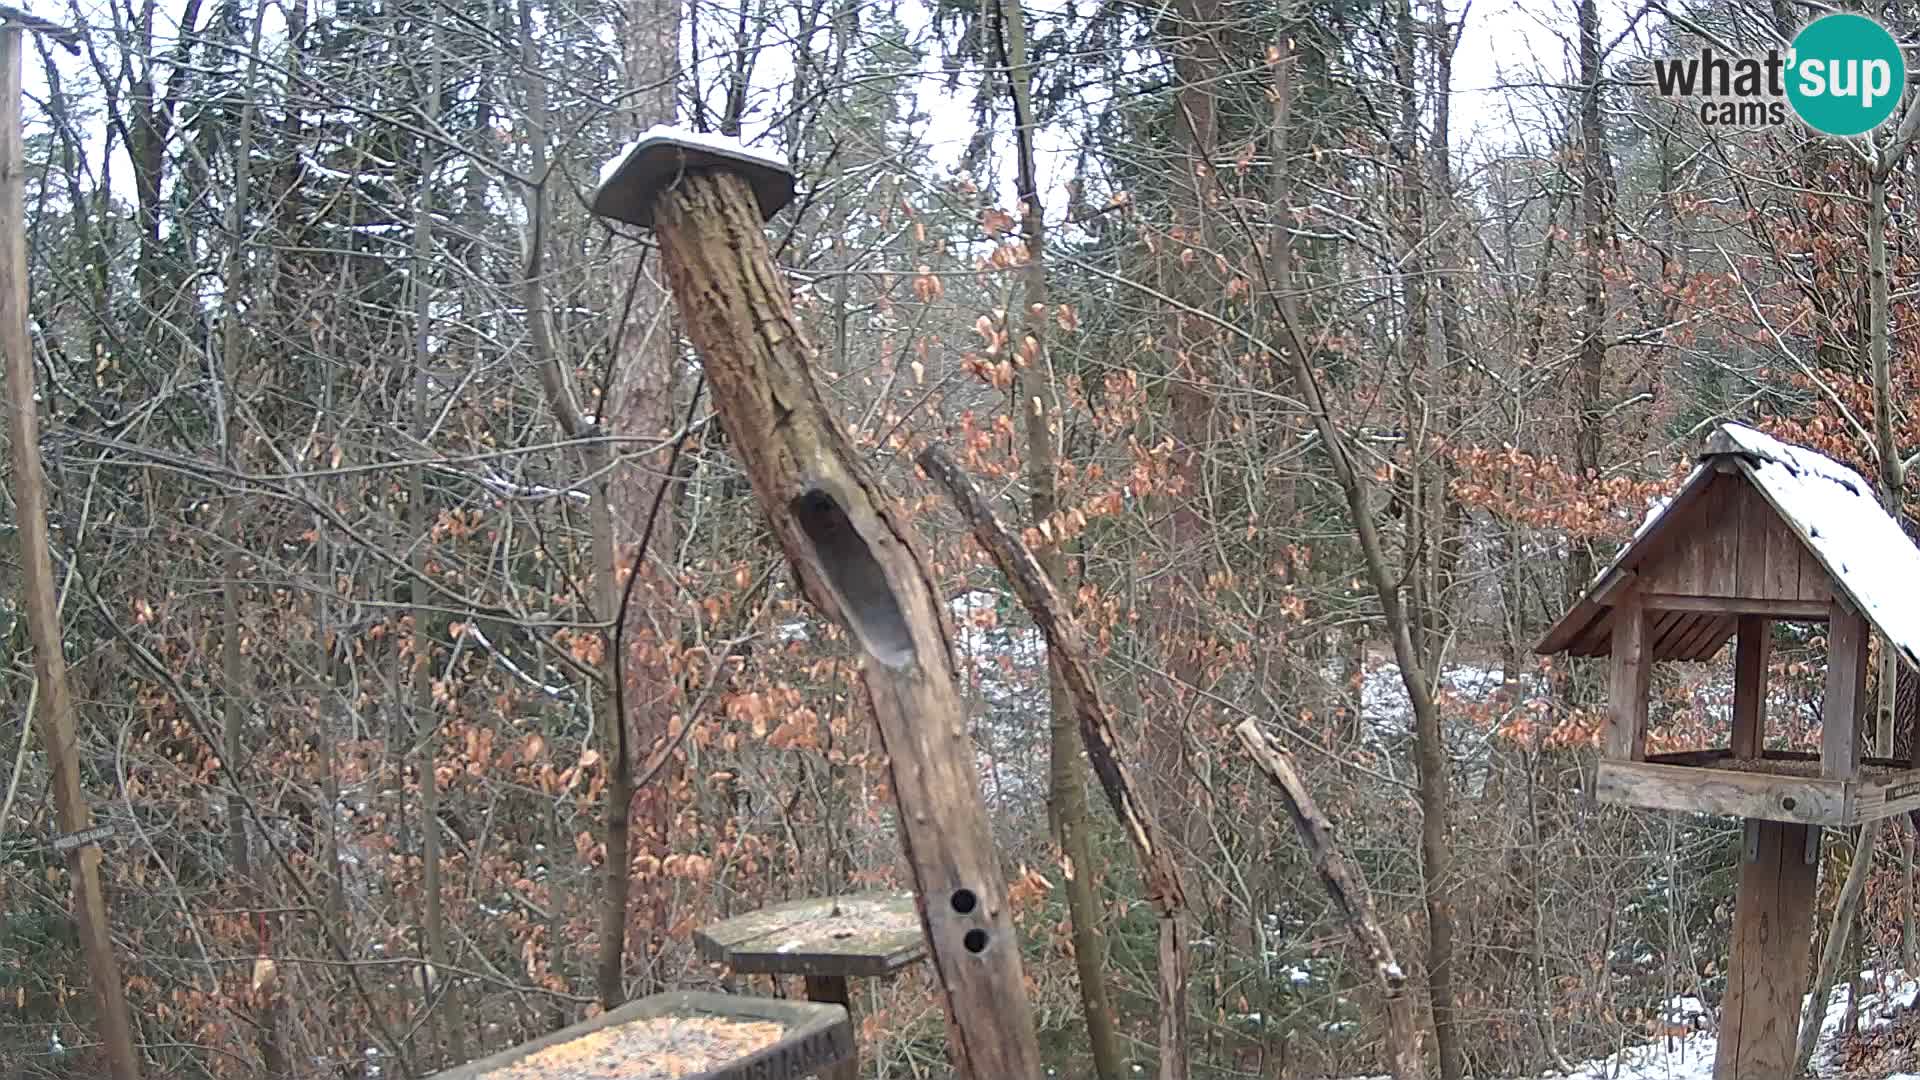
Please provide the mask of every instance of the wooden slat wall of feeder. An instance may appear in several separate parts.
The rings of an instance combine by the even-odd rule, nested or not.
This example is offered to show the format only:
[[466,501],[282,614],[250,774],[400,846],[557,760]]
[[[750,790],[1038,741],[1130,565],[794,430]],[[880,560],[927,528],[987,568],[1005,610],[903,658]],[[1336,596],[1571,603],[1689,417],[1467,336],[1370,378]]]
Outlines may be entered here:
[[[1737,425],[1723,425],[1680,492],[1652,518],[1536,648],[1538,653],[1607,658],[1609,701],[1594,789],[1600,801],[1647,808],[1737,816],[1747,821],[1715,1077],[1719,1080],[1777,1078],[1791,1072],[1811,934],[1820,828],[1863,824],[1920,807],[1920,761],[1863,757],[1860,738],[1870,643],[1875,629],[1900,661],[1920,668],[1920,626],[1911,592],[1920,581],[1920,554],[1879,505],[1866,482],[1845,467]],[[1708,661],[1734,642],[1734,704],[1729,746],[1659,754],[1647,753],[1651,672],[1658,661]],[[1825,623],[1828,647],[1819,753],[1766,749],[1766,674],[1774,621]]]

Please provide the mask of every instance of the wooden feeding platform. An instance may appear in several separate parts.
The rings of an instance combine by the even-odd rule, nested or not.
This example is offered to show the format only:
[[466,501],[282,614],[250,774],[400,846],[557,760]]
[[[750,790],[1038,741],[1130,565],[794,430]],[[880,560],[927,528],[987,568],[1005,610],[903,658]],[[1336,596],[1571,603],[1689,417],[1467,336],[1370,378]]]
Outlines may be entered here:
[[911,893],[868,892],[835,898],[802,899],[725,920],[695,932],[695,944],[708,960],[727,965],[737,974],[781,974],[846,978],[889,976],[926,956],[922,927]]
[[[1537,652],[1608,659],[1609,708],[1594,789],[1600,801],[1629,806],[1742,817],[1747,823],[1714,1076],[1719,1080],[1790,1076],[1807,971],[1821,828],[1863,825],[1920,807],[1920,760],[1863,757],[1861,734],[1872,635],[1897,662],[1920,671],[1920,551],[1880,505],[1870,484],[1845,465],[1734,423],[1719,426],[1681,491],[1649,517],[1621,552],[1537,646]],[[1648,755],[1650,669],[1657,661],[1709,661],[1731,640],[1735,643],[1732,723],[1728,747]],[[1828,647],[1819,754],[1766,750],[1766,690],[1773,621],[1823,623]]]
[[433,1080],[794,1080],[818,1074],[851,1059],[854,1045],[850,1021],[845,1009],[832,1005],[700,992],[673,992],[651,996],[485,1059],[438,1074]]
[[[867,892],[832,898],[803,899],[777,905],[725,920],[695,932],[696,947],[710,961],[727,965],[735,974],[802,975],[808,1000],[842,1006],[853,1015],[849,977],[886,977],[925,957],[927,951],[921,920],[911,893]],[[851,1057],[832,1077],[852,1077],[858,1065]]]
[[1737,757],[1731,747],[1650,755],[1643,761],[1602,760],[1597,769],[1596,795],[1602,802],[1658,809],[1698,812],[1830,827],[1851,827],[1920,809],[1920,772],[1906,762],[1864,756],[1853,779],[1825,778],[1820,754],[1765,750],[1760,757]]

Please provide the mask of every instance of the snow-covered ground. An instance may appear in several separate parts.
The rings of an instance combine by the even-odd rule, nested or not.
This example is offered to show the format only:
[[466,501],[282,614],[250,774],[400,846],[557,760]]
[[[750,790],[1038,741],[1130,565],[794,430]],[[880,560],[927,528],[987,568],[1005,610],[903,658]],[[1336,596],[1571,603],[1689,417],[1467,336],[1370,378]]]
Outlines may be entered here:
[[[1623,1049],[1617,1054],[1579,1064],[1567,1077],[1555,1071],[1531,1078],[1513,1077],[1500,1080],[1711,1080],[1717,1044],[1716,1032],[1708,1030]],[[1872,972],[1862,973],[1869,983],[1878,982],[1879,989],[1862,997],[1859,1010],[1862,1025],[1875,1028],[1888,1022],[1898,1011],[1912,1008],[1920,994],[1920,983],[1896,971],[1877,978]],[[1846,988],[1840,985],[1830,996],[1815,1057],[1816,1067],[1825,1063],[1831,1055],[1831,1044],[1842,1023],[1846,1008]],[[1669,1004],[1677,1015],[1701,1008],[1696,999],[1683,998]],[[1886,1080],[1920,1080],[1920,1073],[1904,1073],[1891,1075]],[[1352,1078],[1356,1080],[1389,1080],[1385,1076]]]

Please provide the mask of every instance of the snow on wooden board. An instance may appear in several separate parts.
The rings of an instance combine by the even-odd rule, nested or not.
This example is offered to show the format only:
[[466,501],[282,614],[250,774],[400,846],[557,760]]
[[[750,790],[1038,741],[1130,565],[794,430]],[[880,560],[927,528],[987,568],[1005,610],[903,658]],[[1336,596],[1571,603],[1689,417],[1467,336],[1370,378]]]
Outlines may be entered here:
[[655,125],[606,161],[599,170],[598,184],[604,187],[627,159],[644,147],[657,142],[671,142],[695,147],[726,156],[739,158],[782,171],[791,171],[791,163],[785,154],[751,147],[735,137],[696,132],[672,125]]
[[1920,667],[1920,552],[1879,502],[1872,485],[1853,470],[1809,449],[1786,444],[1751,428],[1731,423],[1721,425],[1709,445],[1709,452],[1738,452],[1749,475],[1864,615],[1913,666]]

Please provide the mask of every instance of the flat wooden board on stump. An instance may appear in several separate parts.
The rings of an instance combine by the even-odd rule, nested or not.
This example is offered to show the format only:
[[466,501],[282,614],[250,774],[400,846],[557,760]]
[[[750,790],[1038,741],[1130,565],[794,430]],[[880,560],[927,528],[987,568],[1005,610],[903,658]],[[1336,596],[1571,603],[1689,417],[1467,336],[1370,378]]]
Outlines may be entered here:
[[731,918],[695,932],[695,943],[707,960],[728,965],[737,974],[784,974],[868,977],[889,975],[925,957],[926,941],[911,892],[866,892],[834,898],[805,899],[781,904]]

